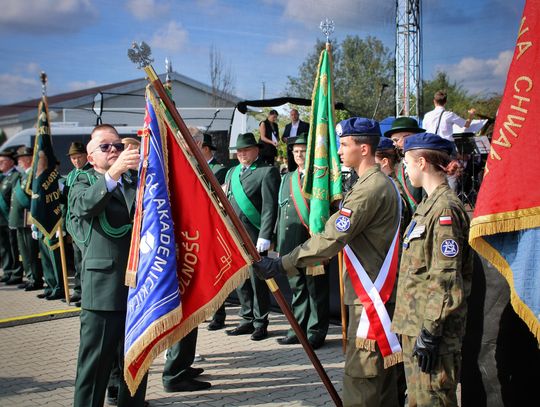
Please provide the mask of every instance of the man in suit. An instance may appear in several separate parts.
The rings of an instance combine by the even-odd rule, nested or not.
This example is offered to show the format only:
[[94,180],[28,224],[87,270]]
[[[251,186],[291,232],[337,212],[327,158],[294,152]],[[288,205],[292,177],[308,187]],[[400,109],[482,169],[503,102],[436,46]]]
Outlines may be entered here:
[[285,128],[284,132],[282,136],[282,140],[287,144],[287,155],[288,171],[291,172],[297,168],[292,151],[293,147],[294,141],[300,135],[305,133],[305,138],[309,132],[309,124],[299,119],[299,113],[297,109],[293,108],[290,112],[291,123],[287,124]]
[[[118,364],[123,369],[123,349],[128,289],[124,282],[130,244],[132,218],[134,211],[136,180],[130,170],[137,170],[140,159],[138,151],[132,147],[125,148],[115,128],[109,125],[99,125],[93,130],[91,140],[87,146],[88,160],[94,167],[79,174],[70,191],[69,198],[71,221],[82,248],[82,302],[79,351],[75,384],[74,406],[103,406],[109,375],[115,358],[119,358]],[[145,378],[132,398],[123,379],[119,385],[118,406],[143,406],[147,378]]]
[[[285,174],[282,179],[278,199],[279,211],[277,225],[277,250],[280,256],[285,255],[309,239],[310,235],[308,227],[309,221],[309,202],[302,197],[302,184],[305,168],[305,163],[307,139],[302,136],[298,136],[293,145],[293,156],[298,167],[295,171]],[[291,305],[295,318],[305,333],[313,348],[320,348],[324,343],[329,324],[329,279],[328,272],[318,275],[311,275],[309,270],[300,267],[299,274],[288,276],[289,284],[293,293]],[[278,338],[277,342],[282,345],[300,343],[293,330],[289,329],[286,337]]]
[[[69,195],[69,191],[76,179],[79,170],[86,171],[92,168],[91,164],[88,162],[86,148],[82,143],[76,141],[71,143],[67,154],[74,168],[67,176],[64,185],[62,189],[62,193],[65,198],[66,204]],[[80,307],[81,303],[81,278],[82,252],[78,245],[77,240],[72,237],[72,242],[75,272],[74,279],[74,292],[70,300],[75,303],[76,306]]]
[[32,234],[31,225],[27,223],[31,200],[29,195],[25,191],[28,179],[28,171],[31,169],[33,153],[31,148],[22,146],[18,150],[14,157],[17,159],[18,165],[23,172],[13,187],[12,191],[10,212],[9,213],[9,227],[16,230],[18,247],[27,283],[22,283],[17,287],[29,291],[38,290],[43,288],[43,272],[39,255],[39,245],[37,241],[32,238]]
[[[260,147],[252,133],[246,133],[238,136],[237,145],[231,148],[237,150],[237,157],[240,164],[230,169],[226,176],[227,194],[233,208],[248,232],[259,253],[266,255],[270,245],[277,215],[277,198],[280,180],[279,172],[276,167],[268,165],[259,157]],[[268,336],[267,330],[270,301],[268,288],[265,282],[258,279],[250,268],[250,278],[237,288],[237,294],[241,304],[240,315],[242,319],[241,323],[234,329],[225,332],[229,335],[235,335],[252,334],[251,339],[256,341],[264,339]]]
[[23,275],[23,267],[19,259],[19,254],[17,242],[17,234],[15,229],[11,229],[8,225],[9,212],[11,204],[12,190],[19,179],[20,174],[15,167],[15,160],[12,151],[5,151],[0,153],[0,255],[1,265],[4,273],[0,281],[6,283],[6,285],[17,285],[22,283]]

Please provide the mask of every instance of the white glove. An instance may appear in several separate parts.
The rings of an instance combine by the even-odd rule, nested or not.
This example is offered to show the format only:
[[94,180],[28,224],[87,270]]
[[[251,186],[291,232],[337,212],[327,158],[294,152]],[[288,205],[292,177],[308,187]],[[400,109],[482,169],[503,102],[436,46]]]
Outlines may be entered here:
[[256,248],[259,253],[261,253],[266,251],[269,249],[271,241],[266,239],[260,238],[257,239]]
[[38,232],[36,231],[32,231],[31,235],[34,240],[38,240],[39,239],[38,236]]

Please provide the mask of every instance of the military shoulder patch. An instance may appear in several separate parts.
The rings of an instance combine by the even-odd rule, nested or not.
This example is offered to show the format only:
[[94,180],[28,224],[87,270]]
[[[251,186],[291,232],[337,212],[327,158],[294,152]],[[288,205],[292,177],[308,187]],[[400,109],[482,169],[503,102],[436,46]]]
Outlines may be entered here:
[[452,225],[452,217],[450,216],[440,216],[439,219],[439,224],[442,225]]
[[346,217],[350,217],[352,214],[352,210],[349,209],[344,207],[340,209],[340,214],[346,216]]
[[350,227],[350,221],[349,217],[342,215],[341,215],[336,218],[335,223],[336,230],[340,231],[338,232],[343,232],[347,231]]
[[446,257],[454,258],[459,252],[459,247],[456,241],[452,239],[447,239],[442,242],[441,247],[441,253]]

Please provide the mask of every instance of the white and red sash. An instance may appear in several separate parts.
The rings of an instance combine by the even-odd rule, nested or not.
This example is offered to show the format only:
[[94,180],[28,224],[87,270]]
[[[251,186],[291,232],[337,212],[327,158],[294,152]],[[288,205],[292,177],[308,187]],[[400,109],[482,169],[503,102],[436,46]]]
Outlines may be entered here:
[[[388,301],[392,293],[397,273],[398,264],[400,223],[399,221],[391,245],[376,279],[373,283],[357,257],[348,245],[344,247],[344,257],[346,268],[356,293],[363,306],[357,333],[357,342],[363,343],[376,341],[384,359],[384,368],[389,367],[402,361],[401,347],[396,334],[391,331],[391,320],[384,304]],[[399,220],[401,217],[401,200],[398,192],[399,208]]]

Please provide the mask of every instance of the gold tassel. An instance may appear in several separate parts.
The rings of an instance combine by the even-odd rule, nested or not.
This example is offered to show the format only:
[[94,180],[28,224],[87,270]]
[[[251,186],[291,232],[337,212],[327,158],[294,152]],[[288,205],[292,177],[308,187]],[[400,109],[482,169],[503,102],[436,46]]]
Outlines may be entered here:
[[306,267],[306,275],[315,276],[319,275],[323,275],[325,274],[325,270],[323,265],[317,265],[313,266],[310,266]]
[[375,352],[376,348],[376,341],[371,339],[357,337],[356,340],[356,348],[360,349],[364,349],[373,352]]
[[385,356],[383,361],[384,365],[385,370],[386,369],[399,363],[403,362],[403,355],[401,351]]

